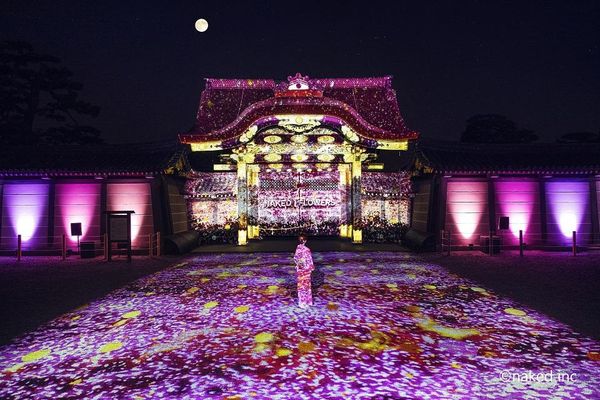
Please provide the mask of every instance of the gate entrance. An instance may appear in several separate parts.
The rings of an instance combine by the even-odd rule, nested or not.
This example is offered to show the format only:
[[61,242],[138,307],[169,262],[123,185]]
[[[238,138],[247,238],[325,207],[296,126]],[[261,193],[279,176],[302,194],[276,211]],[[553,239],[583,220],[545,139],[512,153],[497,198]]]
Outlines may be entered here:
[[251,198],[249,203],[250,225],[258,225],[261,237],[286,236],[294,236],[304,233],[314,236],[340,236],[340,226],[347,226],[349,222],[348,189],[345,180],[345,174],[348,168],[345,164],[305,164],[293,165],[289,164],[276,169],[268,166],[260,166],[257,189],[250,194]]
[[[390,77],[346,79],[313,79],[297,74],[284,82],[277,83],[271,80],[208,80],[201,101],[196,125],[187,133],[179,135],[181,142],[190,144],[192,151],[218,154],[212,167],[214,178],[196,173],[191,174],[188,195],[192,200],[192,219],[200,231],[217,230],[222,223],[225,231],[236,229],[238,245],[245,245],[249,239],[259,239],[266,236],[289,236],[304,232],[311,235],[339,236],[360,244],[363,239],[363,227],[367,223],[378,228],[399,219],[401,205],[397,201],[405,202],[405,184],[395,184],[394,179],[386,179],[384,185],[362,186],[363,172],[401,174],[396,168],[387,169],[380,159],[383,155],[394,164],[394,154],[408,149],[408,141],[419,136],[405,126],[398,109]],[[234,187],[223,188],[213,182],[233,183]],[[210,217],[226,217],[225,221]],[[206,230],[206,223],[215,225]],[[205,183],[208,190],[200,190]],[[404,182],[404,174],[398,180]]]

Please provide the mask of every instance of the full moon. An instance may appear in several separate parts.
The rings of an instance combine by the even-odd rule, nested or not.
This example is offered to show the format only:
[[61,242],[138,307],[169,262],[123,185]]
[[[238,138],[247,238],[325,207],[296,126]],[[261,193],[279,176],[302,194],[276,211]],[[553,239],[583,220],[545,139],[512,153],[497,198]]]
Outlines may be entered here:
[[195,27],[197,31],[201,32],[205,32],[208,28],[208,22],[204,19],[198,19],[195,23]]

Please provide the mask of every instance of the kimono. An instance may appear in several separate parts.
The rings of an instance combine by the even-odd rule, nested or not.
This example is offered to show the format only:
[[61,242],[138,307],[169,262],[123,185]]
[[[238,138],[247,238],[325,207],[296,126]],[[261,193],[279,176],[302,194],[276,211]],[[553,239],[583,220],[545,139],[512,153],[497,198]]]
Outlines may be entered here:
[[297,278],[297,286],[299,306],[305,308],[313,304],[312,300],[311,277],[311,273],[314,269],[311,250],[303,244],[299,244],[294,255],[294,260],[296,264]]

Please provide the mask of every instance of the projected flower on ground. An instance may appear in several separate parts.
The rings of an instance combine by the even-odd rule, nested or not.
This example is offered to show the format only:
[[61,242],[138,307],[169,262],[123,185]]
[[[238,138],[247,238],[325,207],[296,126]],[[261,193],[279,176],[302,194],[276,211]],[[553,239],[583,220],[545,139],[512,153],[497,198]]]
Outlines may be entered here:
[[[600,344],[541,314],[411,256],[394,253],[316,253],[314,278],[315,306],[305,311],[297,307],[294,269],[290,254],[254,254],[203,255],[138,281],[95,302],[63,316],[0,349],[0,398],[148,398],[289,399],[430,398],[434,399],[515,398],[595,398],[600,396]],[[575,381],[545,383],[508,381],[501,375],[503,371],[536,373],[553,371],[577,375]]]

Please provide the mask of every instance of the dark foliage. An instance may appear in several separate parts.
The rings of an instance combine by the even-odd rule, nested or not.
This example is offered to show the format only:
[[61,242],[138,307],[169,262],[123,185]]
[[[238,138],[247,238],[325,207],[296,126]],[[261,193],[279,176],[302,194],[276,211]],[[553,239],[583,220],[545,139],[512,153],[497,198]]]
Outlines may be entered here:
[[0,144],[81,144],[100,143],[99,131],[80,122],[81,118],[97,117],[100,108],[78,98],[83,86],[72,79],[73,73],[62,65],[59,59],[55,57],[36,53],[30,44],[23,42],[4,41],[0,43]]
[[392,223],[378,216],[375,216],[363,221],[362,226],[363,241],[366,243],[400,243],[400,242],[408,230],[408,225],[400,223]]
[[557,141],[559,143],[600,143],[600,133],[586,132],[571,132],[573,133],[568,133],[561,136]]
[[495,114],[486,114],[484,115],[475,115],[467,120],[466,128],[461,137],[461,142],[472,143],[529,143],[537,140],[538,136],[533,131],[525,129],[521,129],[517,127],[516,123],[501,115]]

